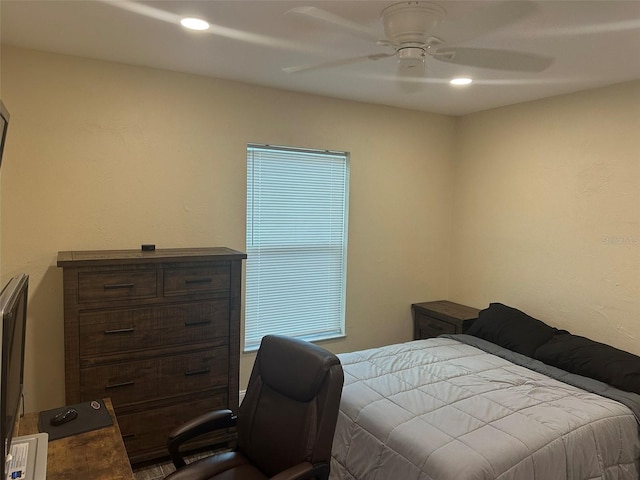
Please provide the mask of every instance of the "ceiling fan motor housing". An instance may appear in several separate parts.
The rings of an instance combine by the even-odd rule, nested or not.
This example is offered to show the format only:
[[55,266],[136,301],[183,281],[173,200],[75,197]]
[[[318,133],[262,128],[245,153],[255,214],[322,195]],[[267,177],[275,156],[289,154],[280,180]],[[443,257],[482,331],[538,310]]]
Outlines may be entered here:
[[447,12],[442,7],[428,2],[413,1],[403,2],[394,4],[384,9],[381,13],[385,34],[387,38],[397,47],[408,46],[408,47],[423,46],[428,43],[429,33],[440,22]]

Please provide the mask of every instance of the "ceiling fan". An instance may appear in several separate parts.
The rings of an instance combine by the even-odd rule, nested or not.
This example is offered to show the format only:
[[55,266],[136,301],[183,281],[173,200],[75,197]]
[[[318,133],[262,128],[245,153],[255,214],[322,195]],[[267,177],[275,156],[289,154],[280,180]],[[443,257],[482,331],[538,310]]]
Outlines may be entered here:
[[296,7],[287,12],[330,27],[344,31],[393,50],[357,57],[340,59],[322,63],[282,68],[285,72],[295,73],[393,57],[397,58],[399,78],[420,78],[426,74],[425,59],[430,58],[447,63],[508,71],[535,72],[543,71],[551,65],[553,58],[535,54],[498,49],[460,47],[456,45],[513,22],[531,13],[535,8],[534,2],[526,1],[504,1],[456,19],[449,20],[445,9],[438,4],[420,1],[406,1],[393,4],[382,10],[381,16],[385,37],[380,39],[373,29],[317,7]]

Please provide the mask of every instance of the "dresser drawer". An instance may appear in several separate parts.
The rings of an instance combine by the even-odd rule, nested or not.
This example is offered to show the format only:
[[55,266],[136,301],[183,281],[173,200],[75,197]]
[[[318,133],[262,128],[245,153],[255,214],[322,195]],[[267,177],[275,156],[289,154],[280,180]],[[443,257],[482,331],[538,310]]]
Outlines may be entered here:
[[215,301],[167,306],[80,313],[79,335],[83,340],[80,346],[80,357],[99,355],[168,346],[208,342],[215,342],[221,345],[228,343],[229,327],[228,321],[229,311],[229,301],[225,299]]
[[114,407],[146,400],[175,396],[189,392],[195,392],[228,385],[228,347],[217,347],[203,351],[191,353],[103,366],[80,368],[80,384],[81,398],[96,398],[111,397]]
[[212,394],[206,398],[142,411],[135,413],[117,415],[118,421],[124,442],[128,452],[134,452],[139,456],[148,453],[151,458],[158,456],[157,450],[166,454],[166,445],[169,434],[173,429],[194,418],[199,415],[210,411],[227,408],[227,395],[223,393]]
[[230,265],[216,265],[196,267],[176,268],[168,268],[164,270],[164,296],[175,296],[195,294],[204,294],[224,291],[228,291],[230,287]]
[[146,298],[156,297],[157,293],[156,270],[139,270],[137,271],[97,272],[82,272],[78,273],[78,299],[79,303],[83,303],[124,300],[134,300]]

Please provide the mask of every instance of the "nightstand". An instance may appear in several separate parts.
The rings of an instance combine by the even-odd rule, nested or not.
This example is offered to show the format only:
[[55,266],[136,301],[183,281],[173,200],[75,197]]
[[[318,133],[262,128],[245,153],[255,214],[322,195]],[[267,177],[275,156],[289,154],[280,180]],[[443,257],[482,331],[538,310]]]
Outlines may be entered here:
[[479,309],[459,304],[444,300],[436,301],[412,304],[412,311],[414,322],[414,340],[430,338],[443,334],[454,334],[466,332],[473,322],[478,317]]

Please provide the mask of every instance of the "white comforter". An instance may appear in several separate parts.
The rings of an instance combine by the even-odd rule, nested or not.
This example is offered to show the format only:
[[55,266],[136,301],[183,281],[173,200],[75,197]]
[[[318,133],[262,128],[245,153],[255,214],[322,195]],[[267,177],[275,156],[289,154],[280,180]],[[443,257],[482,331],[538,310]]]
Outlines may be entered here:
[[334,442],[330,479],[335,480],[459,480],[506,479],[521,480],[639,479],[640,440],[637,421],[629,408],[613,400],[589,393],[452,339],[435,338],[340,355],[345,374],[345,382]]

